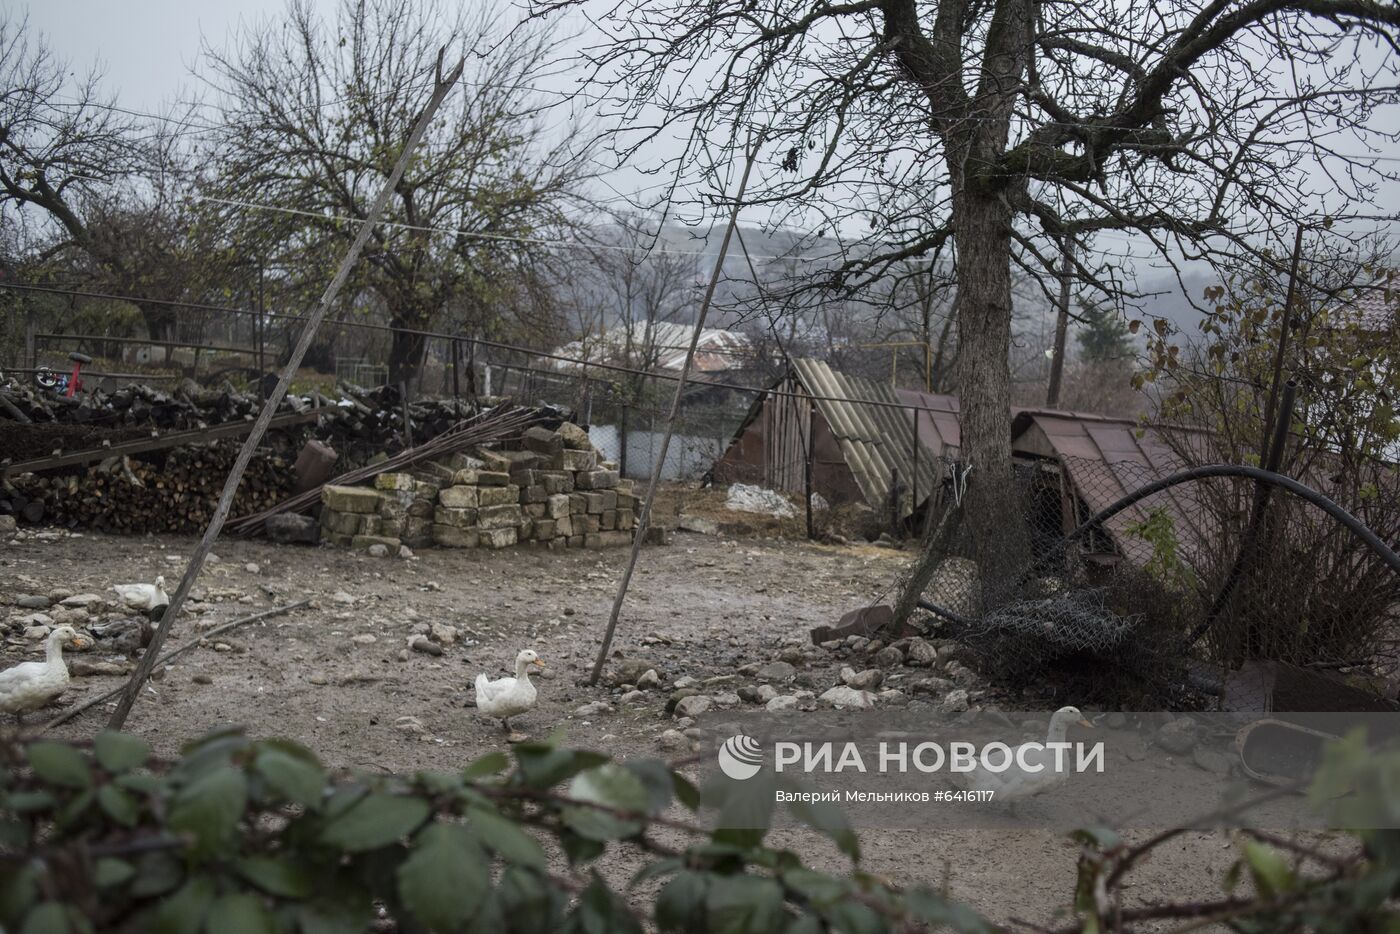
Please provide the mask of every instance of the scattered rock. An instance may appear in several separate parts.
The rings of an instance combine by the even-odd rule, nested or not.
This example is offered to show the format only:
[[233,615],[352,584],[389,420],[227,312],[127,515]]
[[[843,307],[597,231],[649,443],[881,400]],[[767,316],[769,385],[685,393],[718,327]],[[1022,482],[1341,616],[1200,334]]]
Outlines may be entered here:
[[840,674],[841,681],[847,686],[859,691],[871,691],[878,687],[883,679],[883,672],[878,669],[868,669],[858,672],[848,667],[842,667]]
[[746,702],[753,704],[765,704],[779,695],[777,691],[772,685],[765,684],[761,685],[741,687],[738,691],[739,697]]
[[63,607],[84,609],[93,608],[98,608],[105,603],[103,596],[93,593],[79,593],[65,598],[60,602]]
[[1199,745],[1193,750],[1192,757],[1194,762],[1199,768],[1219,776],[1226,777],[1230,775],[1232,766],[1231,758],[1223,753]]
[[658,736],[657,745],[662,749],[668,751],[683,751],[689,749],[689,741],[683,733],[676,729],[667,729]]
[[711,698],[715,707],[724,708],[731,708],[739,706],[742,702],[740,697],[737,693],[729,692],[713,694]]
[[35,613],[21,616],[14,620],[14,624],[29,627],[44,626],[46,627],[52,625],[54,621],[53,617],[45,613]]
[[968,692],[964,689],[959,688],[950,691],[945,695],[939,707],[940,712],[944,714],[953,714],[965,712],[969,709],[970,704]]
[[382,543],[376,543],[370,545],[367,550],[367,554],[371,557],[376,558],[387,558],[389,555],[388,547]]
[[635,704],[647,698],[645,692],[638,690],[633,690],[624,693],[618,697],[618,702],[624,704]]
[[649,670],[655,668],[652,663],[639,658],[616,658],[610,662],[606,679],[609,687],[617,687],[623,684],[637,685],[641,677]]
[[192,682],[198,684],[207,685],[213,683],[213,678],[209,675],[205,673],[197,673],[192,676]]
[[696,694],[682,698],[676,705],[674,709],[674,716],[678,718],[686,717],[691,718],[696,717],[710,710],[713,705],[712,699],[708,696]]
[[678,529],[699,534],[714,535],[720,535],[720,527],[717,521],[705,517],[682,515],[679,519],[677,525]]
[[936,649],[924,639],[918,637],[910,638],[905,657],[906,664],[918,667],[930,667],[936,664],[938,658]]
[[414,552],[406,545],[400,544],[398,551],[398,557],[403,560],[406,560],[414,558]]
[[761,666],[754,674],[754,678],[759,682],[784,683],[792,680],[796,673],[794,665],[786,661],[774,661]]
[[954,687],[953,682],[945,678],[937,677],[929,677],[913,682],[910,686],[910,690],[915,694],[923,694],[939,696],[945,694]]
[[244,565],[245,571],[251,574],[259,574],[261,570],[260,566],[254,562],[249,562]]
[[647,690],[660,688],[661,680],[657,672],[653,667],[645,671],[638,679],[635,686],[640,690]]
[[594,701],[583,705],[577,708],[574,712],[575,715],[582,718],[591,718],[611,713],[613,709],[610,705],[602,701]]
[[768,711],[780,711],[796,709],[798,705],[798,701],[796,697],[792,695],[780,695],[772,698],[768,701],[765,706]]
[[909,702],[909,698],[903,691],[896,689],[886,689],[878,693],[879,701],[881,706],[896,707],[902,707],[907,706]]
[[1182,717],[1173,720],[1160,727],[1154,737],[1154,742],[1163,749],[1175,755],[1183,755],[1193,749],[1197,742],[1197,738],[1194,721],[1186,717]]
[[69,668],[72,675],[81,677],[92,676],[120,676],[129,674],[134,668],[129,662],[124,662],[97,660],[91,660],[80,658],[74,658],[69,664]]
[[16,535],[18,530],[18,526],[16,518],[11,515],[0,515],[0,539],[7,539]]
[[366,633],[362,633],[351,636],[351,641],[356,644],[365,645],[373,644],[378,640],[374,635]]
[[431,640],[443,646],[453,646],[457,640],[459,635],[457,628],[449,624],[441,623],[431,623],[428,630],[428,635]]
[[409,638],[409,647],[414,650],[422,653],[440,657],[443,653],[443,648],[438,644],[430,640],[427,636],[420,634],[415,634]]
[[877,696],[870,692],[856,689],[846,686],[836,686],[827,690],[818,698],[819,702],[838,709],[865,709],[874,707],[877,701]]
[[352,605],[355,601],[354,597],[347,592],[343,591],[336,591],[332,597],[333,602],[344,605]]
[[19,595],[14,602],[15,606],[20,608],[41,610],[46,609],[51,605],[50,599],[45,595]]
[[697,678],[690,676],[682,676],[674,682],[673,687],[678,690],[683,689],[690,688],[700,683]]
[[394,728],[398,731],[416,735],[420,735],[426,732],[426,728],[419,718],[409,715],[397,717],[394,723]]
[[48,625],[38,624],[26,628],[23,634],[25,639],[32,641],[39,641],[47,638],[51,630]]
[[906,657],[900,650],[892,646],[887,646],[872,656],[870,660],[873,665],[879,668],[890,668],[902,665]]

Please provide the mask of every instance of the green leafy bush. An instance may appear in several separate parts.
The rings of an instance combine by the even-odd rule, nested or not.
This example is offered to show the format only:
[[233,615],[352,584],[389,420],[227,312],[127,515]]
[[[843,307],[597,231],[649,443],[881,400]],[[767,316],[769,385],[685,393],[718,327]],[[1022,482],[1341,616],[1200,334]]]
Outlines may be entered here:
[[[858,842],[838,809],[807,804],[792,814],[832,840],[854,862],[848,874],[813,871],[792,851],[767,847],[761,830],[705,830],[684,815],[699,808],[701,793],[681,775],[657,760],[612,761],[607,756],[538,742],[488,754],[456,773],[424,772],[408,777],[329,774],[311,752],[285,739],[251,740],[238,731],[223,731],[190,743],[177,762],[155,761],[142,739],[106,732],[84,747],[49,741],[0,743],[0,930],[29,934],[110,931],[174,934],[398,932],[623,932],[644,930],[733,934],[996,930],[994,925],[929,888],[900,889],[859,869]],[[1104,828],[1077,832],[1080,850],[1076,891],[1065,895],[1063,934],[1158,929],[1164,921],[1213,922],[1246,932],[1305,930],[1327,933],[1400,930],[1400,832],[1365,831],[1345,840],[1285,839],[1250,829],[1238,832],[1239,854],[1216,899],[1183,900],[1166,891],[1146,905],[1123,897],[1134,870],[1181,831],[1167,831],[1133,844]],[[1400,752],[1378,752],[1357,735],[1329,749],[1312,796],[1341,825],[1378,812],[1400,827]],[[599,870],[606,856],[626,847],[642,859],[626,890],[617,892]]]
[[[410,777],[330,775],[310,751],[284,739],[253,740],[229,730],[190,743],[176,763],[154,762],[144,741],[124,734],[102,733],[88,750],[49,740],[10,746],[0,799],[0,926],[15,932],[134,931],[162,934],[365,931],[374,922],[404,931],[641,932],[645,912],[596,871],[611,848],[629,847],[646,858],[630,884],[661,885],[649,914],[662,931],[884,931],[942,923],[968,932],[991,929],[980,917],[926,889],[899,893],[858,871],[838,877],[806,869],[794,852],[764,847],[761,831],[707,833],[674,814],[699,807],[700,792],[682,776],[655,759],[615,762],[600,754],[544,744],[518,744],[511,758],[494,751],[455,773],[419,773]],[[855,837],[837,812],[808,809],[797,813],[857,859]],[[692,841],[681,850],[656,841],[654,829],[665,826]]]

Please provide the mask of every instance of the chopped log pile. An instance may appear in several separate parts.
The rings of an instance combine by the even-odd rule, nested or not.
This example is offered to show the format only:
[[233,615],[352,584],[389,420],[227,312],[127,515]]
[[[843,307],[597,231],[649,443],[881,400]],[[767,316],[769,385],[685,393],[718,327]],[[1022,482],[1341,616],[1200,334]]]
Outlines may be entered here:
[[[262,404],[255,393],[204,389],[187,380],[170,392],[135,385],[112,392],[83,392],[70,400],[11,379],[0,387],[0,513],[30,523],[50,523],[115,532],[196,532],[204,529],[241,442],[239,432],[253,421]],[[342,386],[343,397],[333,400],[318,393],[286,397],[271,430],[249,468],[233,506],[233,515],[254,518],[242,531],[262,531],[261,519],[281,508],[304,508],[319,503],[321,478],[298,486],[297,456],[311,445],[327,453],[341,481],[352,483],[432,457],[443,457],[474,445],[518,435],[531,424],[557,425],[566,412],[502,406],[487,410],[463,402],[428,400],[405,404],[394,386],[371,390]],[[306,489],[303,504],[293,494]]]
[[[7,438],[0,450],[0,463],[25,461],[55,453],[100,447],[161,432],[206,428],[255,418],[263,403],[256,392],[240,392],[227,382],[222,389],[206,389],[187,379],[168,391],[142,385],[126,386],[111,392],[83,392],[72,398],[40,391],[36,386],[12,379],[0,383],[0,423],[6,426]],[[468,403],[432,400],[415,401],[405,406],[397,387],[387,386],[369,390],[342,384],[340,398],[332,400],[317,392],[301,395],[287,394],[277,413],[322,412],[311,435],[340,451],[342,465],[360,463],[382,453],[393,453],[437,436],[474,410]]]
[[600,461],[584,430],[566,421],[555,430],[537,426],[527,429],[519,439],[524,450],[497,450],[488,446],[420,464],[414,472],[386,472],[375,476],[373,487],[327,485],[321,492],[321,538],[340,545],[390,554],[404,545],[499,549],[529,542],[548,547],[598,547],[631,544],[639,505],[630,481],[619,479],[616,469]]
[[[114,457],[75,473],[25,474],[11,479],[0,495],[0,512],[5,507],[30,523],[44,522],[121,533],[174,532],[197,533],[207,525],[227,474],[240,447],[237,442],[225,441],[170,449],[157,458]],[[235,500],[234,510],[257,511],[281,500],[290,493],[293,477],[286,457],[269,451],[268,456],[255,458],[246,472]]]

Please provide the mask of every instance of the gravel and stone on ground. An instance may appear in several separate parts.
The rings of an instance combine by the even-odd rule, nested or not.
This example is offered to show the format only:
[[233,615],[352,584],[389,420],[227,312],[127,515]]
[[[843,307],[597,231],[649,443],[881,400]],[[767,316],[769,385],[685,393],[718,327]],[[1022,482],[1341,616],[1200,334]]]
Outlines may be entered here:
[[[220,540],[166,647],[204,641],[157,672],[127,725],[169,756],[183,741],[224,724],[243,724],[255,735],[285,735],[312,747],[332,766],[399,772],[453,768],[506,743],[500,724],[472,709],[475,675],[508,675],[519,650],[532,647],[547,665],[538,676],[539,706],[510,725],[540,738],[561,729],[566,742],[624,756],[684,757],[711,744],[695,719],[708,711],[768,711],[795,718],[834,708],[901,708],[947,717],[974,708],[1049,709],[1033,690],[1011,702],[978,678],[958,643],[936,634],[888,642],[856,637],[813,646],[808,630],[884,598],[912,555],[893,548],[727,538],[681,531],[670,546],[643,550],[602,684],[585,686],[627,550],[498,551],[428,549],[392,562],[337,548]],[[49,530],[0,537],[0,666],[39,657],[48,628],[66,623],[94,637],[91,651],[69,653],[74,685],[55,707],[30,716],[35,722],[120,685],[150,631],[146,619],[123,608],[110,585],[165,578],[170,591],[196,541],[189,537],[124,538]],[[950,831],[930,828],[866,834],[864,868],[898,882],[943,885],[1000,921],[1017,916],[1049,923],[1051,910],[1072,900],[1076,851],[1069,839],[1047,831]],[[1231,852],[1214,835],[1188,835],[1178,851],[1160,854],[1135,891],[1144,901],[1163,891],[1203,897],[1214,893]],[[1155,742],[1179,753],[1182,768],[1219,768],[1207,755],[1192,756],[1195,736],[1189,724],[1164,725]],[[815,836],[784,830],[776,836],[816,865],[840,869],[842,857]],[[205,634],[229,620],[304,599],[310,606],[208,638]],[[69,739],[88,738],[105,723],[108,707],[100,705],[53,731]]]

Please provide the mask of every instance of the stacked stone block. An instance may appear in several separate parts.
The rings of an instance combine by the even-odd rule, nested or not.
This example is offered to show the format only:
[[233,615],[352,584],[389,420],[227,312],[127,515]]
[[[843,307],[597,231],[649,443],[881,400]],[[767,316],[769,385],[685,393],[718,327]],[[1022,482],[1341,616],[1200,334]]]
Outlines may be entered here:
[[536,427],[525,431],[522,451],[476,450],[473,457],[462,454],[417,468],[418,477],[407,473],[381,473],[372,488],[327,486],[322,492],[322,536],[336,544],[365,548],[373,544],[498,549],[526,543],[550,548],[573,547],[597,548],[632,543],[639,503],[630,481],[620,479],[615,466],[601,462],[583,430],[567,422],[558,432]]

